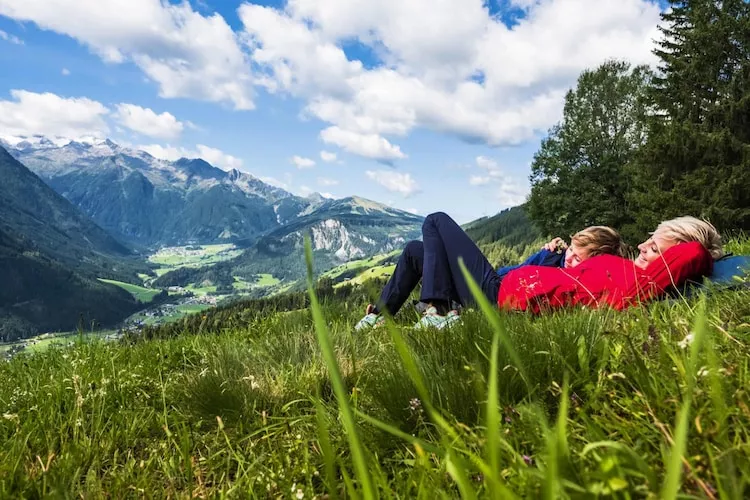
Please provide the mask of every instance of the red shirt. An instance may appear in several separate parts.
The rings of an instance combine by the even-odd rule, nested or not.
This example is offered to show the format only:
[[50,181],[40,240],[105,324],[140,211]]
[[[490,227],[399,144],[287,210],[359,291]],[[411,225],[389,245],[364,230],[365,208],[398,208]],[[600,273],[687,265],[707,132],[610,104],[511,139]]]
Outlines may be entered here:
[[611,255],[602,255],[591,258],[571,269],[534,266],[525,266],[512,271],[503,279],[498,294],[498,305],[503,308],[537,312],[541,309],[581,305],[595,307],[607,305],[618,310],[661,296],[671,287],[679,287],[690,279],[695,279],[710,274],[714,262],[707,250],[698,242],[677,244],[664,252],[660,258],[650,263],[646,269],[637,268],[633,261]]

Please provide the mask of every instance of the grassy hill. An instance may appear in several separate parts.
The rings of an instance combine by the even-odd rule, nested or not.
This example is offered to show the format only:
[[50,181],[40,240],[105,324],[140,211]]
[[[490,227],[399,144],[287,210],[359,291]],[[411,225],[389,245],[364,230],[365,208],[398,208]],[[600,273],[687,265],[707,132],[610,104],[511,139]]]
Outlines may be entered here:
[[481,218],[468,223],[463,226],[468,235],[474,240],[491,263],[497,267],[518,263],[539,249],[546,236],[531,221],[528,216],[525,205],[519,205],[502,211],[494,216]]
[[[94,342],[19,356],[0,366],[0,400],[4,405],[0,428],[0,497],[82,496],[215,496],[309,498],[331,495],[350,497],[369,489],[398,497],[448,498],[477,496],[563,497],[674,498],[677,490],[684,496],[742,498],[750,490],[750,371],[750,289],[708,294],[704,312],[700,299],[662,301],[626,311],[574,310],[539,316],[466,311],[461,325],[446,331],[417,331],[409,328],[415,319],[407,310],[397,317],[395,327],[351,335],[366,298],[353,293],[344,301],[325,294],[321,310],[304,299],[286,304],[258,301],[237,309],[237,316],[213,323],[209,312],[193,317],[194,333],[151,341],[129,337],[122,344]],[[734,252],[750,253],[750,242],[732,243]],[[316,327],[310,312],[321,313]]]

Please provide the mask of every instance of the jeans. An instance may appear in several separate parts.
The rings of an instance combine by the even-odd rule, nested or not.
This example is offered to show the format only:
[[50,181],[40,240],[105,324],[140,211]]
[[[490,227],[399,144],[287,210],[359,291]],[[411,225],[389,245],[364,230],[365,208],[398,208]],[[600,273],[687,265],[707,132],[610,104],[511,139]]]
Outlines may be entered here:
[[492,303],[496,302],[501,279],[493,267],[475,244],[456,222],[445,213],[439,212],[428,215],[425,219],[422,228],[422,241],[410,241],[405,247],[397,263],[396,268],[382,292],[377,305],[378,310],[384,310],[394,316],[402,306],[421,279],[422,283],[421,301],[426,302],[442,301],[447,302],[456,301],[465,306],[473,304],[474,300],[458,264],[458,258],[462,257],[468,272],[479,285],[483,293]]

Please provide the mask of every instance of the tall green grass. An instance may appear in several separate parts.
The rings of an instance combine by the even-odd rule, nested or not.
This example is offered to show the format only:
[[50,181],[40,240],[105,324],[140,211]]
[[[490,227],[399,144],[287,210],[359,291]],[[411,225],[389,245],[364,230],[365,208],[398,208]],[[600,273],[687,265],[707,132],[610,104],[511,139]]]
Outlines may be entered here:
[[408,313],[390,320],[385,328],[354,334],[352,328],[362,311],[340,303],[319,303],[312,292],[310,309],[258,317],[242,329],[227,329],[216,334],[127,343],[83,342],[18,356],[0,366],[0,497],[236,497],[240,498],[385,497],[404,498],[479,497],[694,497],[745,498],[750,491],[750,345],[750,291],[717,292],[704,298],[656,303],[624,312],[575,310],[534,317],[524,314],[501,314],[489,303],[464,313],[461,325],[443,331],[410,329],[413,319]]

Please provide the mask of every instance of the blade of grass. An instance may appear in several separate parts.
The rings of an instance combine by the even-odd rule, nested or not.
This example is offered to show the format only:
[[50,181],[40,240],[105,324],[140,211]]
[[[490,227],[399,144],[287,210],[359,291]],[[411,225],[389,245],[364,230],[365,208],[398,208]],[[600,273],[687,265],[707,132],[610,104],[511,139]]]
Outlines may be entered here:
[[457,485],[462,498],[466,500],[472,500],[477,498],[474,490],[460,463],[460,460],[457,460],[449,450],[447,453],[445,462],[448,473],[453,478]]
[[414,384],[421,401],[425,408],[428,415],[439,428],[453,440],[459,439],[458,434],[433,405],[431,399],[427,386],[420,372],[414,359],[397,327],[392,324],[387,324],[387,328],[394,344],[394,346],[411,380]]
[[330,439],[328,426],[325,415],[325,409],[319,398],[314,398],[314,402],[316,411],[316,415],[318,438],[325,464],[325,474],[329,495],[334,499],[338,499],[338,491],[336,490],[335,459]]
[[673,439],[674,443],[670,452],[666,466],[666,474],[661,493],[659,498],[666,499],[676,499],[679,490],[682,472],[682,457],[685,452],[688,432],[690,408],[695,384],[696,366],[706,329],[706,304],[704,295],[698,306],[692,332],[693,337],[690,347],[690,351],[685,370],[686,388],[682,404],[678,416]]
[[502,498],[502,493],[503,488],[499,477],[500,469],[500,416],[498,398],[498,370],[497,363],[499,346],[498,333],[494,333],[491,351],[489,380],[487,389],[486,414],[487,441],[486,448],[487,461],[490,467],[490,493],[492,497],[497,499]]
[[344,426],[350,446],[356,475],[361,485],[365,498],[369,500],[379,496],[370,476],[364,449],[360,441],[356,424],[352,410],[349,405],[348,396],[336,358],[331,338],[316,295],[314,291],[312,261],[312,250],[309,237],[305,237],[305,251],[307,268],[308,290],[310,298],[310,307],[318,340],[325,363],[329,372]]
[[528,397],[531,397],[532,391],[527,374],[521,359],[515,349],[512,341],[506,331],[499,315],[498,310],[496,305],[490,303],[480,288],[467,269],[462,258],[459,258],[459,265],[470,290],[481,311],[490,324],[494,333],[499,336],[504,348],[510,357],[526,385]]

